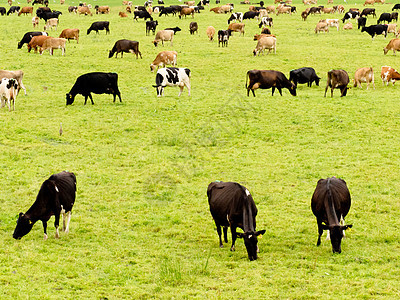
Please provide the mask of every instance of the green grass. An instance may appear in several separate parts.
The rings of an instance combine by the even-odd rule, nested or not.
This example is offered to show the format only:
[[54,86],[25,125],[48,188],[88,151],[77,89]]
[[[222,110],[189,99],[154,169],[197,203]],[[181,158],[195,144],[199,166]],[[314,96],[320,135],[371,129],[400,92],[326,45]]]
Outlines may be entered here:
[[[217,29],[226,29],[228,16],[203,11],[193,19],[199,23],[199,35],[190,36],[188,28],[192,18],[160,17],[158,29],[177,26],[183,29],[175,37],[173,46],[153,47],[153,36],[145,36],[145,22],[119,18],[120,1],[96,1],[91,4],[112,5],[112,15],[77,16],[68,14],[67,7],[76,3],[50,3],[51,7],[62,11],[59,28],[49,34],[57,37],[63,28],[80,28],[80,43],[68,42],[65,58],[58,49],[54,55],[27,53],[26,47],[17,51],[17,43],[26,31],[32,31],[31,16],[3,16],[0,34],[0,69],[24,70],[24,83],[29,95],[18,95],[15,113],[0,109],[0,158],[2,181],[0,192],[0,299],[7,299],[205,299],[397,299],[400,295],[398,280],[400,246],[399,241],[400,216],[399,151],[400,121],[399,86],[383,87],[379,77],[381,65],[399,66],[399,56],[383,55],[383,48],[391,38],[376,37],[374,41],[365,33],[332,29],[328,34],[314,34],[315,24],[322,18],[342,18],[338,13],[332,16],[310,16],[305,23],[299,16],[305,5],[295,0],[298,14],[274,16],[273,33],[277,35],[277,54],[253,57],[252,52],[256,44],[251,37],[260,31],[256,21],[247,19],[244,38],[234,33],[226,49],[208,40],[204,30],[211,24]],[[213,180],[238,181],[251,191],[258,207],[257,229],[267,229],[259,244],[261,252],[257,261],[249,262],[243,241],[238,240],[235,252],[229,251],[229,244],[220,250],[214,224],[209,212],[206,194],[207,185]],[[42,182],[52,174],[63,170],[73,171],[77,175],[78,189],[69,233],[56,241],[52,217],[48,225],[49,240],[43,241],[43,226],[38,222],[29,234],[17,242],[12,237],[18,213],[27,210],[34,201]],[[354,226],[342,243],[342,255],[332,255],[330,243],[324,239],[320,247],[316,247],[317,225],[310,208],[310,200],[318,179],[336,175],[346,180],[354,201],[346,221]],[[297,97],[292,97],[287,90],[271,97],[271,90],[256,90],[256,97],[246,97],[245,74],[249,69],[273,69],[285,72],[304,66],[313,66],[322,79],[320,87],[299,85]],[[164,98],[157,98],[154,87],[155,74],[150,72],[149,65],[160,50],[178,50],[178,66],[192,69],[192,97],[187,96],[187,90],[178,98],[179,89],[166,87]],[[72,106],[65,107],[65,96],[79,75],[92,71],[118,72],[123,102],[113,104],[111,95],[93,95],[95,104],[83,105],[83,97],[77,96]],[[347,97],[340,98],[337,89],[332,97],[323,98],[327,72],[333,68],[344,68],[352,78],[356,68],[370,66],[375,69],[376,89],[350,89]],[[106,58],[115,41],[124,38],[139,41],[143,59],[126,54],[123,59]],[[111,34],[86,34],[87,27],[96,20],[109,20]],[[393,4],[375,5],[378,14],[391,11]],[[363,8],[361,3],[351,1],[345,6]],[[245,12],[247,7],[235,3],[235,10]],[[60,122],[65,132],[59,136]],[[377,22],[369,17],[368,24]]]

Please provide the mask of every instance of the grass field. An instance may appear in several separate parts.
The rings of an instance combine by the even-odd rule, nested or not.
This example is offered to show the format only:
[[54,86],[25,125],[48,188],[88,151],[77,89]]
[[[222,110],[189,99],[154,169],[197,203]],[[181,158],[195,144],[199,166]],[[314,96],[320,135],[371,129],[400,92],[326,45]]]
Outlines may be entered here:
[[[314,34],[315,24],[322,18],[343,18],[338,14],[331,16],[310,16],[304,23],[299,16],[305,5],[294,0],[298,14],[274,16],[273,32],[277,37],[277,54],[252,57],[256,43],[251,37],[260,31],[256,20],[246,20],[245,37],[234,33],[227,48],[218,47],[218,42],[208,42],[205,30],[209,25],[226,30],[228,15],[216,15],[206,10],[194,16],[199,25],[199,35],[190,36],[188,28],[192,18],[158,17],[160,29],[177,26],[183,29],[175,37],[173,46],[153,47],[153,36],[145,36],[145,22],[117,16],[123,8],[120,1],[94,1],[92,5],[111,5],[111,15],[80,16],[68,14],[67,6],[78,4],[67,0],[65,6],[51,1],[50,7],[63,12],[58,30],[48,32],[57,37],[63,28],[80,28],[80,42],[67,43],[66,56],[62,58],[60,50],[40,55],[16,47],[25,32],[32,31],[31,16],[2,16],[0,35],[0,69],[23,70],[28,95],[19,94],[15,112],[0,109],[0,158],[2,181],[0,192],[0,299],[322,299],[398,299],[400,295],[398,278],[400,247],[399,239],[400,219],[399,149],[400,123],[399,85],[384,87],[379,77],[381,65],[399,67],[399,56],[383,55],[383,48],[391,38],[376,37],[374,41],[365,33],[332,29],[326,34]],[[267,229],[260,242],[259,260],[250,263],[242,240],[237,240],[236,252],[231,252],[228,245],[220,250],[214,223],[209,212],[206,191],[207,185],[213,180],[238,181],[250,190],[258,207],[257,230]],[[64,170],[73,171],[77,177],[77,197],[73,211],[69,234],[54,239],[53,217],[48,224],[49,239],[43,242],[43,228],[39,221],[27,236],[17,241],[12,238],[18,213],[27,210],[34,201],[42,182],[52,174]],[[318,179],[336,175],[346,180],[352,196],[352,206],[345,221],[354,226],[342,243],[342,254],[333,256],[329,240],[317,248],[317,224],[310,208],[311,197]],[[271,90],[256,90],[256,97],[246,97],[245,74],[250,69],[270,69],[282,71],[288,76],[290,69],[312,66],[322,78],[320,86],[299,85],[296,98],[286,90],[271,97]],[[154,87],[155,74],[150,72],[149,65],[160,50],[178,50],[178,66],[191,68],[192,97],[186,91],[178,98],[179,89],[166,87],[164,98],[157,98]],[[91,71],[117,72],[123,103],[113,103],[111,95],[93,95],[95,104],[83,105],[83,97],[77,96],[72,106],[65,106],[65,98],[78,76]],[[327,72],[333,68],[344,68],[352,79],[356,68],[370,66],[375,69],[376,89],[350,89],[347,97],[340,98],[337,89],[332,97],[323,98]],[[139,41],[143,60],[126,53],[123,59],[108,58],[108,52],[116,41],[123,38]],[[85,34],[91,23],[98,20],[109,20],[111,34]],[[375,5],[378,14],[391,11],[393,4]],[[363,7],[361,2],[348,1],[345,7]],[[235,0],[235,12],[249,9]],[[376,19],[368,18],[368,25],[376,23]],[[59,135],[60,122],[63,127],[63,136]],[[2,0],[0,6],[8,7],[7,1]],[[166,1],[167,6],[178,2]]]

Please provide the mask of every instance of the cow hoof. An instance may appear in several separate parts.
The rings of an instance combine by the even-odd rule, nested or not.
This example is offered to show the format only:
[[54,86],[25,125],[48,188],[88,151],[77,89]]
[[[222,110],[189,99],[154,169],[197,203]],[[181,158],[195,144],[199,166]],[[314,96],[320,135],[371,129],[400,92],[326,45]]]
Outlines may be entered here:
[[47,240],[48,238],[47,234],[44,234],[44,240]]

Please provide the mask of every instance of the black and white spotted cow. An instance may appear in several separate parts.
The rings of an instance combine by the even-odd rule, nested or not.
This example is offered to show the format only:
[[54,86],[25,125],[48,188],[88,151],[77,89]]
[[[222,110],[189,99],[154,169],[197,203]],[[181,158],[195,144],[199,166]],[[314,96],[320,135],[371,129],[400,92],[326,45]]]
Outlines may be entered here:
[[237,13],[232,13],[229,19],[228,18],[228,23],[229,25],[231,21],[237,21],[242,22],[243,20],[243,13],[239,12],[235,12]]
[[190,69],[186,68],[166,67],[168,68],[162,68],[157,71],[156,78],[156,85],[152,85],[157,89],[157,96],[160,97],[163,95],[164,89],[167,86],[179,86],[180,90],[178,97],[180,96],[185,86],[187,87],[188,91],[188,95],[190,96],[191,85],[190,84]]
[[360,12],[358,11],[349,10],[347,13],[346,12],[343,18],[342,17],[342,22],[345,23],[345,21],[351,19],[355,19],[360,16]]
[[10,112],[11,110],[11,103],[13,107],[13,110],[15,110],[15,103],[16,97],[18,93],[18,82],[16,79],[12,78],[2,78],[0,82],[0,94],[1,108],[5,106],[6,102],[7,104]]

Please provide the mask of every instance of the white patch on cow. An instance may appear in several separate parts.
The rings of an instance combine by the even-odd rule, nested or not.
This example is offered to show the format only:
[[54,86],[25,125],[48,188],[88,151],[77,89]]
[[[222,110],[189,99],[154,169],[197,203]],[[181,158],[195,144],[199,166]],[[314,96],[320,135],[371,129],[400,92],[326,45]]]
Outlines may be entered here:
[[69,226],[71,218],[71,211],[70,211],[66,213],[66,226],[64,231],[66,232],[64,233],[69,233]]
[[327,230],[327,235],[326,240],[330,240],[330,230]]
[[65,208],[64,210],[63,205],[61,205],[61,213],[64,214],[65,214]]
[[245,192],[247,196],[250,196],[250,193],[246,188]]
[[248,239],[249,237],[249,240],[252,236],[253,235],[249,235]]
[[55,184],[55,188],[56,192],[59,192],[59,190],[57,186]]
[[47,234],[44,234],[44,240],[47,240],[48,238]]
[[60,237],[59,232],[58,226],[56,226],[56,230],[55,237],[57,239]]

